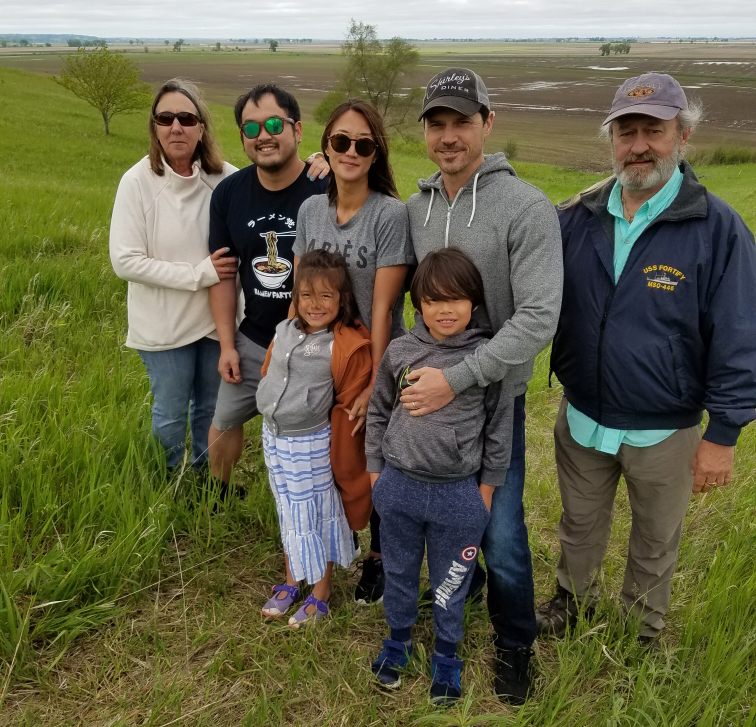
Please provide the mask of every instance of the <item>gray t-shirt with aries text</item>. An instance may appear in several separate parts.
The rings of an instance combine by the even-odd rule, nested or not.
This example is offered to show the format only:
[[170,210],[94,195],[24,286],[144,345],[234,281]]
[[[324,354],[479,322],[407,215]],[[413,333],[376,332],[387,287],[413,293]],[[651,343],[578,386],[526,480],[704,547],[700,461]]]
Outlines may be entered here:
[[[372,190],[370,195],[360,210],[345,224],[337,224],[335,205],[329,205],[327,195],[315,195],[306,200],[300,207],[297,224],[297,235],[293,247],[294,254],[300,257],[306,252],[315,249],[323,249],[341,254],[346,261],[354,291],[361,321],[368,329],[372,329],[372,307],[376,269],[384,267],[414,264],[415,260],[408,234],[408,216],[406,206],[399,200]],[[394,309],[391,336],[392,340],[406,333],[403,317],[404,296],[400,294]]]

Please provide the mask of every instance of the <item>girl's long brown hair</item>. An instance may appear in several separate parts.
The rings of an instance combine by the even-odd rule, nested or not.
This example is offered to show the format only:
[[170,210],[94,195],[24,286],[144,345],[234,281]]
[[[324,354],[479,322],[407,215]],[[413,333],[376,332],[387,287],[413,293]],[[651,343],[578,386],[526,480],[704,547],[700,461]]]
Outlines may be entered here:
[[[327,158],[328,139],[337,120],[345,113],[350,110],[356,111],[362,115],[371,131],[372,138],[376,145],[376,157],[368,172],[368,185],[370,189],[395,198],[400,199],[389,160],[389,153],[388,140],[382,117],[372,104],[361,99],[348,99],[340,104],[331,114],[324,130],[321,140],[321,149]],[[328,178],[327,196],[331,205],[336,203],[338,195],[337,184],[332,172]]]

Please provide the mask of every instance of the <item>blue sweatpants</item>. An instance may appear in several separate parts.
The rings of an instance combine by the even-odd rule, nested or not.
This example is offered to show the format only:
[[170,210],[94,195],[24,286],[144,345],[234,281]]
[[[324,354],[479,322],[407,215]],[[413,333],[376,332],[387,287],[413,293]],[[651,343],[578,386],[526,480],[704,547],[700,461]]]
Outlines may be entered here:
[[435,638],[455,644],[462,640],[463,630],[464,602],[476,564],[481,539],[489,519],[489,513],[479,491],[477,478],[473,476],[451,483],[430,483],[414,480],[386,463],[373,489],[373,503],[381,518],[380,542],[386,579],[384,606],[389,627],[396,630],[411,628],[417,620],[420,571],[426,546],[431,587],[434,593],[433,611]]

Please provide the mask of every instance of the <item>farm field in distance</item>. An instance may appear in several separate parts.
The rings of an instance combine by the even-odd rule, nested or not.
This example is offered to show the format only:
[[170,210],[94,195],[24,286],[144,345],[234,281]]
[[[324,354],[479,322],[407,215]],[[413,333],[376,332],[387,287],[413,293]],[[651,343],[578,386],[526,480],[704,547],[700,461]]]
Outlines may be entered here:
[[[320,627],[294,634],[282,623],[264,624],[259,611],[283,568],[277,520],[259,445],[259,422],[247,426],[245,454],[238,475],[250,494],[211,515],[215,502],[187,473],[169,487],[163,464],[151,444],[149,382],[136,352],[123,347],[126,331],[126,283],[114,277],[106,249],[111,208],[120,175],[147,152],[146,113],[114,117],[108,138],[96,111],[48,79],[60,69],[59,51],[26,54],[0,50],[0,563],[0,727],[120,727],[186,725],[202,727],[371,727],[420,725],[570,727],[715,727],[756,725],[756,426],[741,434],[732,486],[691,500],[662,651],[646,656],[620,617],[618,595],[629,529],[629,506],[623,485],[601,585],[604,596],[595,621],[580,624],[565,641],[537,641],[535,697],[521,709],[505,707],[492,695],[490,628],[485,610],[471,609],[462,648],[464,700],[447,712],[428,705],[430,620],[418,624],[416,656],[399,692],[386,695],[371,686],[369,666],[386,634],[382,608],[362,609],[349,599],[360,572],[340,569],[335,577],[332,618]],[[496,107],[499,130],[487,150],[518,139],[517,173],[544,190],[555,203],[598,180],[609,155],[594,135],[620,79],[649,67],[635,64],[627,71],[596,71],[586,66],[628,66],[646,57],[656,70],[684,70],[714,117],[695,144],[756,146],[756,45],[638,44],[629,55],[601,59],[594,45],[472,45],[423,43],[418,85],[443,66],[470,66],[483,73],[497,103],[519,103],[521,108]],[[338,46],[211,53],[196,51],[135,53],[153,87],[174,74],[202,82],[227,160],[238,166],[246,164],[230,107],[241,89],[268,78],[291,87],[306,111],[302,156],[317,148],[322,130],[308,117],[338,67]],[[528,394],[528,473],[525,501],[538,603],[551,595],[559,550],[556,528],[561,508],[553,462],[552,429],[562,387],[547,385],[548,351],[539,356]],[[756,164],[696,167],[701,181],[738,210],[752,230],[756,230]],[[396,142],[391,157],[403,199],[434,169],[417,144]],[[706,61],[748,65],[694,65]]]
[[[632,43],[630,54],[600,56],[598,43],[451,43],[417,42],[421,55],[420,65],[408,83],[422,87],[432,75],[449,66],[471,67],[485,79],[497,117],[488,150],[501,149],[508,138],[518,141],[518,158],[602,172],[607,168],[604,155],[595,154],[597,132],[621,80],[652,70],[674,74],[690,95],[699,97],[705,104],[706,118],[696,136],[696,149],[705,150],[721,145],[756,148],[756,42],[681,43],[656,41]],[[335,44],[283,44],[275,54],[263,47],[228,44],[229,50],[213,53],[210,42],[205,46],[192,45],[177,53],[157,43],[148,45],[150,53],[127,44],[113,47],[125,51],[144,68],[143,78],[156,88],[169,77],[184,76],[201,84],[211,102],[230,106],[243,91],[259,82],[275,81],[296,94],[306,117],[334,83],[341,64],[339,45]],[[69,48],[28,50],[0,48],[0,66],[11,66],[42,74],[58,74],[61,65],[60,54],[70,52]]]

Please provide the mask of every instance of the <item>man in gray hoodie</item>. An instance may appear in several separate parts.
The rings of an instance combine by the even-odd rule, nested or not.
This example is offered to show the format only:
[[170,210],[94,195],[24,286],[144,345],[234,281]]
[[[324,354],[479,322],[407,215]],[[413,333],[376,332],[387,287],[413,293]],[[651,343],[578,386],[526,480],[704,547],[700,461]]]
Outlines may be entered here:
[[442,408],[471,386],[484,386],[505,378],[515,397],[511,461],[505,485],[494,491],[490,521],[481,544],[488,571],[488,609],[495,632],[496,662],[496,691],[502,700],[516,704],[524,702],[531,685],[529,664],[536,632],[531,558],[522,502],[525,474],[525,393],[536,355],[549,343],[556,328],[561,302],[562,280],[561,236],[555,209],[541,191],[519,179],[502,153],[483,156],[484,141],[491,131],[494,117],[483,80],[469,69],[451,68],[437,75],[428,83],[420,118],[423,122],[428,155],[439,167],[439,172],[418,183],[420,190],[408,200],[411,238],[418,263],[431,251],[452,245],[464,251],[477,266],[483,278],[485,302],[473,314],[480,327],[491,328],[495,335],[458,363],[443,369],[425,366],[407,374],[413,385],[403,391],[401,401],[413,416],[423,416]]

